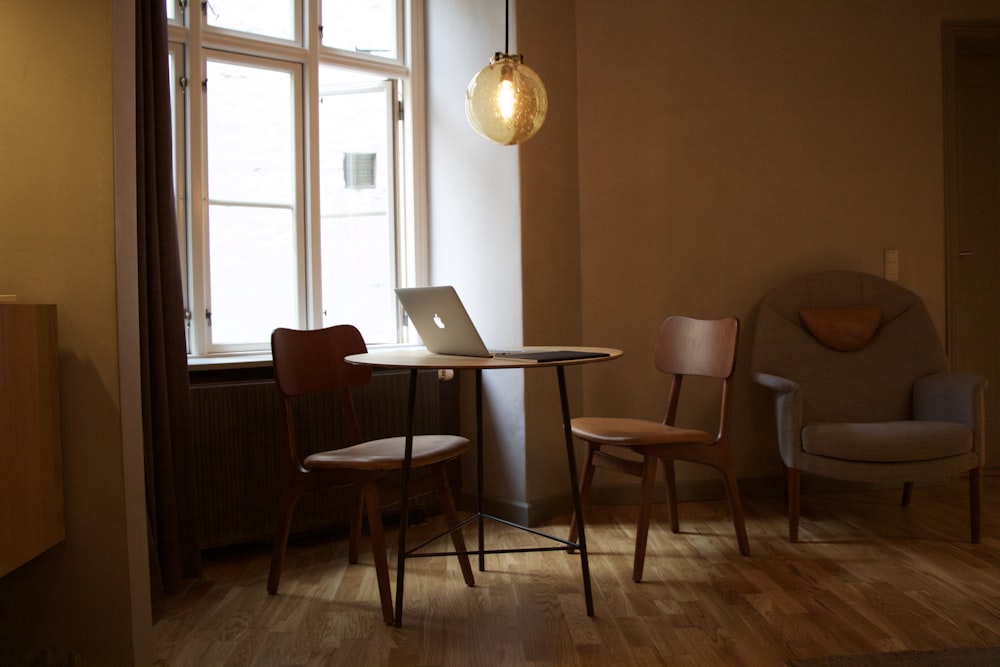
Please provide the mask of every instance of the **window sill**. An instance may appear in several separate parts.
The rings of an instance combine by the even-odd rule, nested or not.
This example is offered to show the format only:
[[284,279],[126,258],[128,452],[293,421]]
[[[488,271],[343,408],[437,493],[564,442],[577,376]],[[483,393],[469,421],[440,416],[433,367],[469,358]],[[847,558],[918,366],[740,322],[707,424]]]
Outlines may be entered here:
[[[261,368],[270,368],[272,364],[272,358],[270,352],[260,352],[256,353],[242,353],[220,354],[200,356],[188,356],[188,370],[192,373],[207,371],[233,370]],[[385,344],[368,346],[371,351],[389,349],[412,348],[418,346],[410,344]]]
[[256,353],[254,354],[234,354],[198,356],[188,356],[188,370],[192,372],[222,370],[232,370],[244,368],[253,368],[270,367],[272,363],[271,353]]

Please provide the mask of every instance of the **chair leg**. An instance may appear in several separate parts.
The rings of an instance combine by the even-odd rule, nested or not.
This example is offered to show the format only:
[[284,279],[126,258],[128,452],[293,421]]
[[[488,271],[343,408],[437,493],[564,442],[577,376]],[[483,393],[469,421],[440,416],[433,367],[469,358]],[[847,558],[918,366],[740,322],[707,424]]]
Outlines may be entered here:
[[[584,462],[579,491],[581,509],[588,504],[589,494],[593,481],[595,472],[594,457],[594,452],[599,450],[600,446],[593,443],[588,443],[588,451]],[[577,521],[576,513],[574,512],[570,520],[570,529],[568,537],[569,542],[576,542],[578,536]],[[572,553],[576,550],[571,549],[568,553]]]
[[[435,468],[440,480],[441,494],[441,500],[446,520],[449,526],[457,526],[459,518],[452,494],[446,464],[437,464]],[[453,544],[455,548],[465,583],[470,587],[475,585],[474,577],[467,552],[467,548],[461,528],[457,528],[450,533]]]
[[978,545],[981,541],[981,525],[982,521],[981,506],[981,502],[983,486],[983,467],[978,467],[970,470],[969,474],[970,492],[970,513],[971,535],[971,542]]
[[640,490],[639,514],[636,531],[636,539],[633,569],[633,581],[640,582],[642,578],[647,541],[648,531],[653,503],[657,465],[657,458],[650,456],[644,456]]
[[349,561],[352,565],[358,563],[359,557],[359,543],[363,516],[365,508],[363,487],[357,486],[350,495],[348,511],[349,515]]
[[293,513],[298,497],[288,492],[282,492],[282,499],[279,506],[278,519],[275,534],[267,586],[267,592],[273,595],[277,593],[292,520]]
[[785,472],[787,483],[788,519],[789,541],[793,543],[798,541],[800,506],[801,476],[800,471],[786,467]]
[[903,488],[901,503],[901,507],[908,507],[911,499],[914,486],[914,482],[905,482]]
[[381,513],[381,502],[378,487],[374,482],[366,482],[364,486],[364,504],[367,509],[370,533],[370,539],[378,585],[383,618],[386,625],[393,625],[394,619],[394,613],[389,579],[386,546]]
[[667,493],[667,500],[671,530],[674,534],[679,533],[679,507],[676,490],[676,477],[674,461],[671,459],[662,459]]
[[732,515],[732,519],[738,543],[740,553],[745,556],[750,556],[750,549],[745,527],[744,516],[739,491],[737,479],[734,472],[731,467],[728,469],[720,469],[723,475]]

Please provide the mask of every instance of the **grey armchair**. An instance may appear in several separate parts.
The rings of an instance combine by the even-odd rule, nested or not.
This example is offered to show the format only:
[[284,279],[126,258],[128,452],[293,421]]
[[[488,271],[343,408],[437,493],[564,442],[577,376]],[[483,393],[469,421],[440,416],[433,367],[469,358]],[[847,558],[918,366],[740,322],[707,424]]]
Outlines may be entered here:
[[983,393],[987,382],[980,374],[949,372],[943,347],[921,297],[897,284],[866,273],[838,271],[806,275],[772,291],[761,302],[753,344],[752,369],[754,380],[773,391],[779,451],[786,472],[790,542],[798,539],[801,473],[850,481],[903,483],[902,505],[908,505],[915,482],[932,481],[969,473],[971,542],[980,542],[982,477],[985,455]]

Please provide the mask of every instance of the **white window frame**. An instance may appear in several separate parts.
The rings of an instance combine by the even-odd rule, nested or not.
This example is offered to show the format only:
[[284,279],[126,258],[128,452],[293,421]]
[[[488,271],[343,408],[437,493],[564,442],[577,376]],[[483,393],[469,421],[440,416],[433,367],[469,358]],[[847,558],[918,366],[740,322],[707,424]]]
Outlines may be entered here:
[[[390,148],[386,157],[389,161],[386,171],[393,184],[388,190],[387,224],[393,231],[390,238],[390,249],[397,284],[407,284],[399,279],[405,275],[405,252],[401,250],[405,242],[404,232],[407,226],[405,221],[400,221],[401,209],[398,198],[403,182],[399,157],[402,153],[400,148],[399,115],[396,103],[399,99],[399,87],[395,79],[346,85],[336,90],[319,91],[319,97],[365,93],[379,93],[385,96],[387,109],[394,110],[386,125],[386,145]],[[323,280],[317,280],[311,288],[312,307],[310,312],[318,314],[313,326],[326,326],[341,322],[325,322],[326,313],[322,291]],[[337,216],[324,216],[320,205],[318,214],[313,217],[310,229],[312,238],[320,238],[323,220],[327,217],[332,218]],[[311,261],[315,267],[320,263],[321,246],[313,242],[311,246]],[[386,307],[399,309],[394,298]],[[317,168],[317,184],[319,180],[319,172]],[[313,191],[319,193],[318,185]],[[397,316],[397,331],[399,325]]]
[[[245,355],[268,355],[267,341],[254,345],[211,345],[205,315],[210,306],[206,271],[208,259],[206,219],[208,204],[205,187],[205,101],[201,83],[205,78],[206,51],[226,53],[226,59],[239,56],[266,58],[301,65],[302,114],[296,114],[297,132],[302,138],[299,219],[300,304],[301,326],[312,329],[323,325],[321,284],[317,271],[320,250],[316,242],[320,223],[319,192],[319,157],[311,137],[318,136],[318,69],[320,65],[344,67],[396,80],[404,111],[395,151],[397,159],[395,196],[397,284],[403,286],[425,283],[428,273],[428,258],[424,66],[424,0],[397,0],[397,57],[392,59],[322,46],[319,30],[321,0],[299,0],[297,36],[293,41],[251,36],[206,25],[199,2],[188,0],[165,0],[175,2],[175,18],[169,26],[170,45],[177,61],[175,86],[186,80],[183,93],[175,96],[177,118],[183,118],[176,135],[183,137],[183,149],[176,153],[186,164],[177,166],[177,198],[185,298],[189,319],[189,355],[193,362],[201,358],[232,357],[235,362]],[[400,321],[398,328],[401,343],[405,334]]]
[[[296,311],[299,320],[293,326],[309,327],[306,304],[306,286],[308,282],[306,255],[306,203],[304,181],[304,154],[305,136],[303,129],[303,66],[298,63],[207,48],[200,49],[202,71],[208,71],[208,61],[276,71],[290,75],[292,84],[293,117],[293,164],[294,174],[292,212],[295,227]],[[207,326],[198,327],[195,319],[192,349],[204,350],[206,354],[257,352],[262,349],[259,342],[252,344],[214,342],[211,337],[212,297],[209,288],[212,273],[209,208],[214,205],[235,205],[242,208],[281,209],[286,206],[257,202],[231,202],[212,198],[208,185],[208,174],[203,172],[200,179],[205,194],[200,198],[201,211],[193,215],[192,236],[193,244],[199,251],[194,262],[201,267],[204,278],[191,296],[196,319],[201,313]],[[207,113],[213,84],[209,79],[201,91],[203,99],[200,108],[202,128],[208,128]],[[200,163],[203,167],[208,155],[207,144],[203,143]]]
[[174,167],[174,186],[178,247],[180,254],[182,292],[185,296],[185,313],[187,346],[190,350],[190,324],[191,314],[188,308],[188,296],[190,292],[189,222],[187,206],[188,194],[187,166],[188,161],[187,138],[186,130],[188,126],[187,119],[186,88],[187,86],[185,44],[170,42],[169,49],[172,65],[170,74],[173,78],[171,89],[174,122],[172,128]]

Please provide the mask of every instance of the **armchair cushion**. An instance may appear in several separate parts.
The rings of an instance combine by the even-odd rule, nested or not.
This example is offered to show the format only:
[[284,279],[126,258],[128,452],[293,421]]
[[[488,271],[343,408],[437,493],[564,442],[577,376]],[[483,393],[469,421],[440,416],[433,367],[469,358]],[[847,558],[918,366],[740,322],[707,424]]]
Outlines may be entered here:
[[805,426],[802,431],[802,447],[805,452],[814,455],[850,461],[891,463],[935,460],[973,451],[973,432],[960,423],[931,421],[895,421],[873,423],[816,423]]
[[867,346],[881,325],[882,309],[877,305],[859,305],[857,306],[827,307],[810,307],[800,309],[799,315],[808,332],[826,347],[842,352],[849,352],[859,350]]

